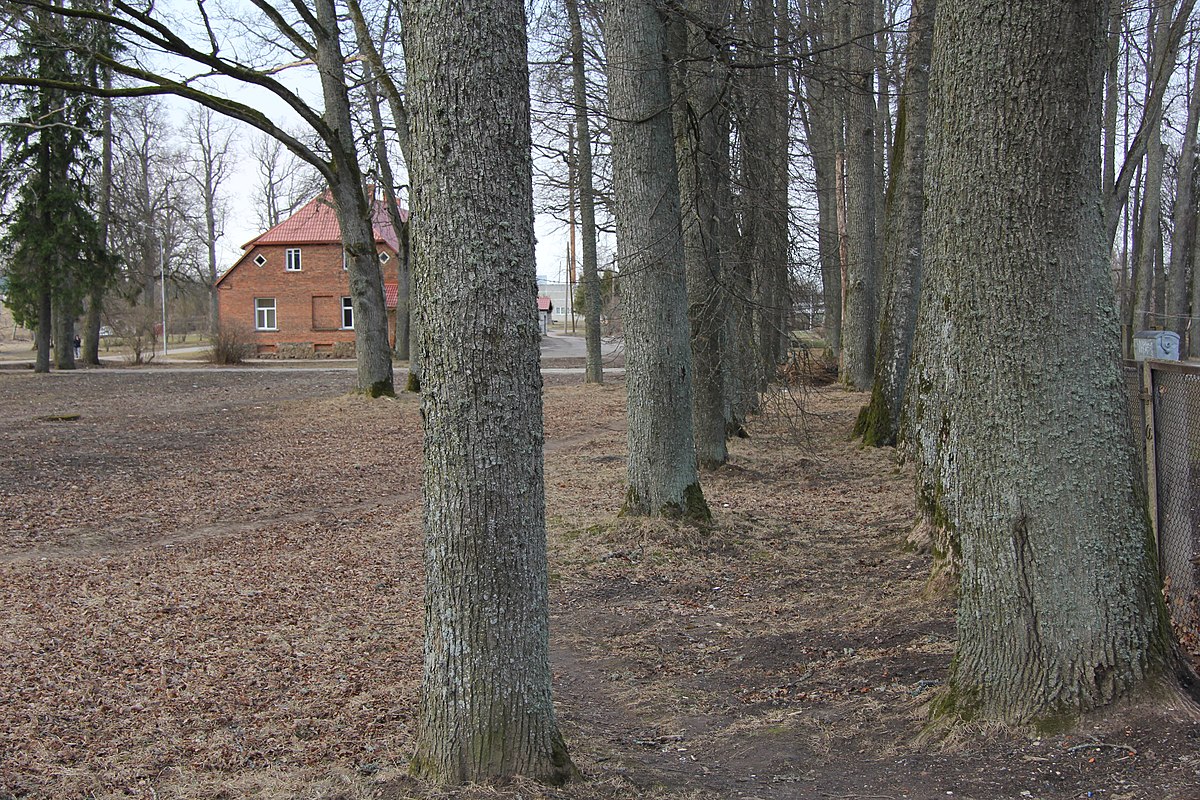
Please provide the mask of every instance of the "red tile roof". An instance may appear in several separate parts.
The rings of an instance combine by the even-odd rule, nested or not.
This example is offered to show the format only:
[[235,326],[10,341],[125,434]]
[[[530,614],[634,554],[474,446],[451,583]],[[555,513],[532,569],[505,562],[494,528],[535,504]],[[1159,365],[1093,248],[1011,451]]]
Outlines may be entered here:
[[[244,250],[256,245],[305,244],[337,243],[341,241],[341,231],[328,189],[307,203],[285,220],[243,245]],[[394,250],[399,249],[398,237],[391,225],[384,200],[375,200],[372,210],[375,241],[385,243]],[[408,219],[409,211],[401,206],[400,213],[403,220]]]
[[540,296],[537,298],[538,310],[542,312],[547,312],[551,310],[552,306],[552,301],[550,297],[546,296]]
[[398,284],[394,283],[384,283],[385,301],[385,309],[393,309],[397,308],[398,302]]

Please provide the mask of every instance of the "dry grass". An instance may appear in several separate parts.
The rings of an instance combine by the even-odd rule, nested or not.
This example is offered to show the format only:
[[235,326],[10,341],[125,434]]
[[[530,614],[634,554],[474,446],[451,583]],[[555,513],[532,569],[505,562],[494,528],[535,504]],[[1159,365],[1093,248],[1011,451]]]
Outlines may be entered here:
[[[624,492],[624,387],[583,387],[561,378],[546,390],[546,486],[551,567],[553,664],[560,719],[574,758],[591,781],[559,791],[525,783],[443,790],[407,778],[420,666],[421,584],[418,415],[414,397],[373,401],[346,395],[347,374],[287,372],[121,373],[0,378],[0,417],[10,447],[0,455],[0,605],[0,798],[161,798],[567,800],[847,797],[1016,797],[1068,798],[1101,788],[1111,797],[1185,797],[1200,774],[1191,735],[1200,729],[1187,715],[1142,709],[1094,733],[1130,742],[1137,759],[1073,752],[1068,738],[1035,744],[1002,731],[961,729],[962,746],[948,749],[917,744],[924,704],[943,677],[953,649],[952,608],[921,593],[929,559],[903,547],[911,526],[909,480],[885,451],[861,449],[846,440],[862,397],[831,388],[777,397],[803,415],[772,413],[754,421],[728,467],[703,478],[715,524],[705,527],[615,518]],[[63,412],[80,415],[69,424],[38,419]]]

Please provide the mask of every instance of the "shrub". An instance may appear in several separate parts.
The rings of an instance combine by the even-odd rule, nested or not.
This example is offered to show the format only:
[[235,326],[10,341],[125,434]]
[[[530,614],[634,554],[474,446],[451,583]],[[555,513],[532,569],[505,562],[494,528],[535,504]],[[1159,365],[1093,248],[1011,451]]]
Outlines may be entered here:
[[209,356],[210,361],[215,364],[226,365],[233,365],[240,364],[253,353],[253,345],[248,331],[245,327],[235,324],[226,324],[219,327],[212,340]]

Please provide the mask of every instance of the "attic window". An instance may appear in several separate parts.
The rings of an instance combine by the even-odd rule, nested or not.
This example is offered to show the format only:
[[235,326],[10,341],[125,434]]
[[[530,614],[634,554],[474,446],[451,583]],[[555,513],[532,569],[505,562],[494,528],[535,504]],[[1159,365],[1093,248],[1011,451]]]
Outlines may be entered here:
[[256,265],[260,267],[264,266],[267,262],[267,260],[261,253],[256,256],[253,260]]
[[390,259],[388,253],[384,252],[380,252],[378,257],[381,264],[386,264]]

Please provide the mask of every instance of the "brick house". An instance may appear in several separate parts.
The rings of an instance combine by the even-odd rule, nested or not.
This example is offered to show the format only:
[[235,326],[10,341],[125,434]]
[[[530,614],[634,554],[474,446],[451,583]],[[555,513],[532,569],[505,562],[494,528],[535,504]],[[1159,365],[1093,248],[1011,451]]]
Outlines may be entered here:
[[[354,320],[339,224],[327,192],[310,201],[285,220],[244,245],[240,259],[217,280],[219,321],[222,328],[241,327],[248,332],[258,355],[285,358],[354,356]],[[394,339],[399,241],[382,202],[376,202],[373,209],[375,242],[384,283],[390,342]],[[401,208],[402,217],[407,219],[408,211]]]

